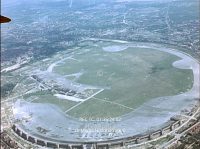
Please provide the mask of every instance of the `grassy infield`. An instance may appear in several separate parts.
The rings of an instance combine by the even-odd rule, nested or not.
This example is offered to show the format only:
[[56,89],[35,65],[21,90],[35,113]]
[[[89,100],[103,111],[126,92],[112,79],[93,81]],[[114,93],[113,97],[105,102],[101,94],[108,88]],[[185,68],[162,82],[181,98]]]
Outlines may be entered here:
[[[56,67],[55,71],[63,75],[80,72],[81,70],[85,73],[77,80],[77,82],[96,86],[111,87],[110,89],[106,89],[102,92],[85,102],[68,113],[70,115],[78,118],[83,117],[102,118],[119,116],[131,111],[131,109],[127,108],[111,103],[96,99],[97,98],[125,105],[134,109],[141,105],[145,102],[152,98],[179,94],[180,92],[184,92],[191,88],[193,83],[193,75],[191,70],[183,70],[172,67],[173,62],[180,59],[178,57],[162,52],[156,50],[135,48],[129,48],[123,51],[110,53],[97,48],[87,53],[74,56],[79,61],[67,60],[65,64]],[[65,100],[59,100],[49,94],[42,95],[38,95],[39,99],[34,102],[52,103],[60,106],[64,110],[66,110],[77,103]],[[74,79],[72,76],[68,79]]]

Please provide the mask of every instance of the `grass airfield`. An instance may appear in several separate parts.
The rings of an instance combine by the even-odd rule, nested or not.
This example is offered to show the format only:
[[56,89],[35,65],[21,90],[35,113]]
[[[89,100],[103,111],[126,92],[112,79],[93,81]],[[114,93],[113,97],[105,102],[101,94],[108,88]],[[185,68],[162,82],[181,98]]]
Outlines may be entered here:
[[[56,67],[53,71],[62,75],[68,75],[82,72],[82,75],[77,78],[73,77],[67,77],[67,79],[75,80],[81,84],[87,84],[101,87],[105,89],[94,97],[67,113],[78,118],[81,117],[117,117],[132,111],[149,100],[158,97],[176,95],[191,89],[193,82],[193,75],[191,70],[183,70],[173,67],[172,63],[180,59],[173,55],[153,49],[149,49],[129,47],[124,50],[116,52],[108,52],[101,49],[104,47],[90,48],[85,52],[73,56],[74,60],[69,59]],[[107,48],[113,48],[111,44]],[[84,51],[84,49],[80,49],[79,51]],[[124,48],[119,46],[116,48]]]
[[[24,119],[28,114],[32,118],[26,123],[22,122],[22,128],[43,136],[48,138],[59,139],[52,136],[60,136],[60,139],[69,140],[90,141],[112,139],[135,135],[139,133],[143,133],[149,129],[158,128],[170,119],[175,114],[194,102],[196,95],[195,93],[199,85],[194,83],[197,78],[193,73],[197,64],[189,57],[176,51],[171,51],[167,49],[146,44],[146,46],[128,43],[124,43],[109,41],[84,41],[75,48],[70,50],[72,52],[60,52],[52,57],[35,63],[15,71],[15,73],[19,74],[24,78],[13,90],[13,95],[21,94],[20,96],[13,99],[15,111],[22,111],[19,113],[14,113],[14,117]],[[41,127],[49,131],[49,133],[43,134],[39,133],[36,127]],[[32,77],[33,74],[37,76],[38,80]],[[73,93],[73,95],[68,95],[68,92]],[[63,90],[68,91],[64,95]],[[143,123],[146,119],[148,123]],[[112,121],[117,119],[119,121]]]

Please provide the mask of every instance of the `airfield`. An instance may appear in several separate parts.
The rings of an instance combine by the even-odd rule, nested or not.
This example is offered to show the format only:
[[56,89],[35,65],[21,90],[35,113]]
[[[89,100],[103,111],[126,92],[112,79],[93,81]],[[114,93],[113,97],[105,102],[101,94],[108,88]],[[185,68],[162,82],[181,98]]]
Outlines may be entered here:
[[42,61],[38,61],[13,71],[18,74],[24,79],[14,88],[13,96],[4,101],[12,111],[9,117],[10,123],[15,126],[14,130],[19,134],[19,130],[29,136],[42,140],[60,143],[79,142],[92,142],[111,141],[151,133],[161,128],[170,126],[171,131],[171,124],[180,125],[182,121],[171,121],[171,118],[186,109],[190,111],[198,102],[199,94],[199,63],[190,56],[175,49],[155,44],[145,43],[133,43],[122,41],[112,41],[93,39],[82,41],[78,46],[66,52],[60,52],[53,56]]

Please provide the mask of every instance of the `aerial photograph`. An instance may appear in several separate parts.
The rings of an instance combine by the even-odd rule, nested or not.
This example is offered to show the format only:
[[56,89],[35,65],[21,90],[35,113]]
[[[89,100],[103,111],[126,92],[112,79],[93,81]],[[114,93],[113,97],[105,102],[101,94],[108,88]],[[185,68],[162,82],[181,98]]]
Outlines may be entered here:
[[200,149],[200,0],[1,0],[1,7],[1,120],[1,149]]

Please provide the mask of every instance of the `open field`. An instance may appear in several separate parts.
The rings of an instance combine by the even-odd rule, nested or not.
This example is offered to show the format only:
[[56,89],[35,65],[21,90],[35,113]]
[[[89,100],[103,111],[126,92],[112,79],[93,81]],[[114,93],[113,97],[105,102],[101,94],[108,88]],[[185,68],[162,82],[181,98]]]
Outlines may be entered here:
[[[195,59],[184,53],[160,45],[143,43],[131,43],[123,41],[113,41],[93,39],[89,40],[85,40],[75,47],[71,49],[71,53],[65,52],[61,52],[49,58],[42,61],[38,61],[20,69],[10,72],[11,76],[13,72],[20,76],[21,81],[14,88],[10,98],[4,100],[3,103],[12,102],[13,110],[13,114],[10,115],[23,130],[40,137],[49,138],[57,140],[82,141],[96,141],[112,139],[117,139],[144,133],[151,130],[156,130],[167,123],[171,117],[177,114],[183,109],[191,107],[195,104],[196,98],[198,97],[199,81],[199,65]],[[148,124],[143,122],[148,120]]]
[[[158,97],[175,95],[191,89],[193,82],[193,75],[191,70],[179,69],[172,66],[172,62],[179,60],[180,58],[170,54],[152,49],[137,48],[118,45],[110,45],[106,47],[92,47],[85,52],[83,48],[78,50],[83,53],[73,55],[73,59],[68,59],[57,66],[53,70],[54,73],[58,73],[66,76],[67,79],[74,80],[79,83],[106,88],[94,97],[91,101],[84,102],[84,104],[73,109],[69,114],[77,117],[81,117],[85,115],[89,115],[94,117],[98,117],[103,115],[108,117],[121,116],[132,109],[132,111],[149,100]],[[109,49],[110,47],[110,51],[106,51],[102,48]],[[113,49],[120,51],[112,52]],[[122,107],[127,106],[128,108]]]

